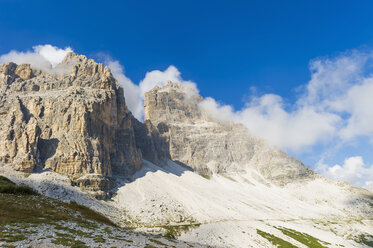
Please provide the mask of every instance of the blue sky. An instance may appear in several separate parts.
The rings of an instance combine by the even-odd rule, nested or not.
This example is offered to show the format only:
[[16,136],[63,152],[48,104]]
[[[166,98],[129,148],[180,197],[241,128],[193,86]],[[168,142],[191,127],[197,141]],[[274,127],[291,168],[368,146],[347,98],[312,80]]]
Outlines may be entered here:
[[[231,105],[234,110],[241,110],[254,105],[253,98],[264,100],[260,97],[272,94],[281,97],[281,108],[291,113],[300,106],[296,104],[308,94],[305,90],[311,79],[310,65],[312,61],[335,62],[344,57],[351,58],[353,48],[363,53],[362,57],[368,57],[373,45],[373,1],[367,1],[214,1],[64,1],[57,4],[53,1],[34,1],[0,0],[0,54],[6,54],[11,50],[26,51],[37,45],[50,44],[62,48],[70,46],[75,52],[99,59],[102,54],[123,65],[125,76],[137,84],[144,79],[146,73],[155,70],[165,71],[171,64],[181,72],[182,79],[196,82],[201,95],[214,98],[217,103]],[[325,154],[324,163],[329,165],[342,164],[349,157],[362,156],[366,169],[373,163],[371,135],[369,130],[362,134],[358,134],[347,140],[338,133],[326,140],[309,141],[306,145],[299,145],[300,151],[294,148],[298,143],[286,144],[283,148],[314,167]],[[343,129],[352,114],[346,109],[334,109],[327,114],[338,112],[338,116],[342,116],[344,123],[334,124],[333,129]],[[364,73],[369,75],[371,71],[370,62],[364,69]],[[311,108],[321,108],[314,101]],[[266,100],[277,101],[275,97],[267,97]],[[311,116],[308,122],[316,122]],[[238,118],[247,120],[247,115]],[[363,181],[373,180],[368,176]],[[288,120],[281,124],[286,126]],[[323,132],[317,135],[326,136]]]
[[[38,44],[52,44],[59,47],[70,46],[80,53],[90,56],[99,51],[109,53],[125,65],[126,73],[133,81],[137,82],[144,77],[146,71],[157,69],[164,69],[172,63],[182,72],[183,77],[197,82],[202,95],[213,95],[216,99],[232,104],[236,107],[242,106],[242,99],[246,94],[250,94],[250,86],[256,86],[260,92],[274,92],[292,99],[294,88],[307,82],[309,78],[308,64],[311,59],[363,46],[371,46],[373,42],[373,17],[371,13],[373,2],[369,1],[187,1],[63,1],[58,4],[54,1],[34,1],[0,0],[0,53],[2,54],[12,49],[24,50]],[[226,83],[232,84],[237,90],[225,91]]]

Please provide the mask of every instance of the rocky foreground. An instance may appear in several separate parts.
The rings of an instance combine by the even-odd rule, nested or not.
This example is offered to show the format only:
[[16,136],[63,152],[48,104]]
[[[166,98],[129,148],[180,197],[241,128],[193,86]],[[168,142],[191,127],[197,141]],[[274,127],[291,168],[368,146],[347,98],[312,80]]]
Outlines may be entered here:
[[103,214],[120,226],[135,229],[139,231],[167,235],[188,242],[221,247],[369,247],[373,239],[373,195],[366,190],[355,188],[348,184],[330,181],[317,174],[310,168],[278,149],[269,147],[266,142],[250,134],[244,126],[230,122],[218,120],[203,107],[203,98],[194,90],[186,85],[170,82],[161,87],[157,86],[145,95],[145,122],[136,120],[126,106],[123,90],[112,75],[109,68],[71,52],[58,66],[47,71],[36,70],[29,65],[18,65],[11,63],[0,65],[0,173],[8,176],[17,183],[24,183],[45,195],[65,201],[74,200]]
[[0,247],[77,247],[81,248],[96,247],[194,247],[204,247],[197,244],[187,243],[178,241],[169,236],[156,236],[121,228],[102,215],[72,201],[68,203],[62,202],[39,194],[27,186],[18,186],[8,179],[0,175],[0,205],[1,209],[0,220]]

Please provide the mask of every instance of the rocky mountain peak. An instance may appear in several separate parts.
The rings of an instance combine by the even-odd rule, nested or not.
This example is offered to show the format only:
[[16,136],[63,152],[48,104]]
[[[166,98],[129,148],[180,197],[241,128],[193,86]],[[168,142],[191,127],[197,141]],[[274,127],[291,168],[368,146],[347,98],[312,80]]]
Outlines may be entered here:
[[116,81],[111,73],[110,68],[107,66],[104,67],[102,63],[97,63],[92,59],[87,59],[87,57],[83,55],[79,55],[70,51],[65,57],[61,64],[58,66],[71,66],[70,75],[74,77],[85,76],[96,76],[101,77],[101,81],[108,83],[108,84],[116,82]]
[[[54,67],[40,69],[29,64],[18,65],[11,62],[0,65],[0,90],[8,92],[13,91],[29,91],[28,87],[40,88],[37,90],[39,91],[61,88],[73,87],[87,87],[101,89],[115,90],[119,88],[118,84],[108,67],[100,63],[96,63],[93,59],[88,59],[85,55],[80,55],[70,52],[65,57],[61,63]],[[22,83],[23,89],[13,88],[20,85],[21,81]],[[18,82],[13,87],[12,82]],[[43,83],[39,83],[42,79]]]
[[145,119],[157,127],[159,135],[167,145],[168,155],[171,159],[184,165],[192,167],[195,171],[201,174],[224,173],[242,173],[248,170],[256,170],[265,178],[279,184],[284,184],[291,181],[304,178],[312,178],[315,174],[310,168],[305,166],[298,160],[275,148],[270,148],[265,141],[254,136],[242,125],[216,119],[199,106],[203,99],[197,91],[189,86],[169,81],[165,86],[155,88],[145,94]]
[[36,69],[29,65],[18,65],[10,63],[0,65],[0,164],[9,165],[18,170],[29,172],[48,169],[64,174],[70,175],[79,185],[99,189],[105,189],[103,181],[108,180],[113,174],[124,175],[129,175],[140,168],[142,163],[141,153],[136,146],[132,122],[133,118],[125,103],[122,89],[112,75],[109,68],[92,60],[80,55],[69,53],[62,62],[54,68],[43,70]]
[[155,126],[162,122],[179,122],[192,123],[202,117],[198,106],[198,102],[202,101],[202,97],[198,95],[198,92],[193,88],[188,85],[184,85],[179,83],[169,81],[162,87],[155,86],[151,91],[145,93],[145,99],[144,103],[145,111],[145,120],[150,120]]

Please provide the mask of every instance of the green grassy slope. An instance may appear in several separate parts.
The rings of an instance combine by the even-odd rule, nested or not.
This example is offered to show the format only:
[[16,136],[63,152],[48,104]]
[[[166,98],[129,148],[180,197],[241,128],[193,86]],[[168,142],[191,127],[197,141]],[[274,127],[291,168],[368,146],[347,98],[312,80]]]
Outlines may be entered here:
[[17,185],[5,177],[0,176],[0,247],[9,247],[24,246],[37,247],[42,245],[47,246],[76,247],[143,247],[147,245],[154,247],[176,247],[178,243],[177,241],[164,238],[160,236],[154,236],[135,232],[121,228],[102,215],[84,206],[79,205],[75,202],[67,203],[52,199],[39,194],[27,186]]

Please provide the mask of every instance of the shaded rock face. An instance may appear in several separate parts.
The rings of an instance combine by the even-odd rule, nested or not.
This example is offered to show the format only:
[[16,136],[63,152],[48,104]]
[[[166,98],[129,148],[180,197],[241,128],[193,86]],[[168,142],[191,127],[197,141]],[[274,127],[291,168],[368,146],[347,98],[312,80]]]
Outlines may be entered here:
[[200,174],[223,173],[242,173],[251,168],[256,169],[264,178],[281,185],[294,180],[314,177],[315,173],[310,168],[305,166],[298,160],[289,156],[280,150],[270,148],[264,141],[253,136],[243,125],[230,122],[217,121],[199,106],[203,98],[192,89],[177,83],[169,82],[161,88],[157,87],[145,94],[145,122],[150,122],[149,126],[156,127],[158,136],[155,140],[163,139],[163,148],[157,153],[167,153],[162,156],[191,167]]
[[[18,65],[10,63],[0,65],[0,164],[8,164],[21,171],[32,172],[38,168],[45,168],[77,178],[86,174],[93,174],[102,175],[83,180],[85,188],[90,183],[95,187],[108,186],[106,183],[94,182],[94,178],[110,177],[114,174],[128,175],[140,168],[142,163],[141,151],[136,147],[133,125],[134,118],[127,108],[125,102],[122,88],[118,86],[109,69],[85,57],[70,53],[58,67],[47,73],[30,67],[30,65]],[[64,71],[68,73],[53,73]]]
[[169,159],[169,149],[166,137],[162,136],[157,127],[153,126],[151,122],[147,120],[143,123],[134,118],[133,119],[133,128],[135,133],[136,145],[142,153],[143,158],[155,164],[161,165],[165,164],[167,159]]

